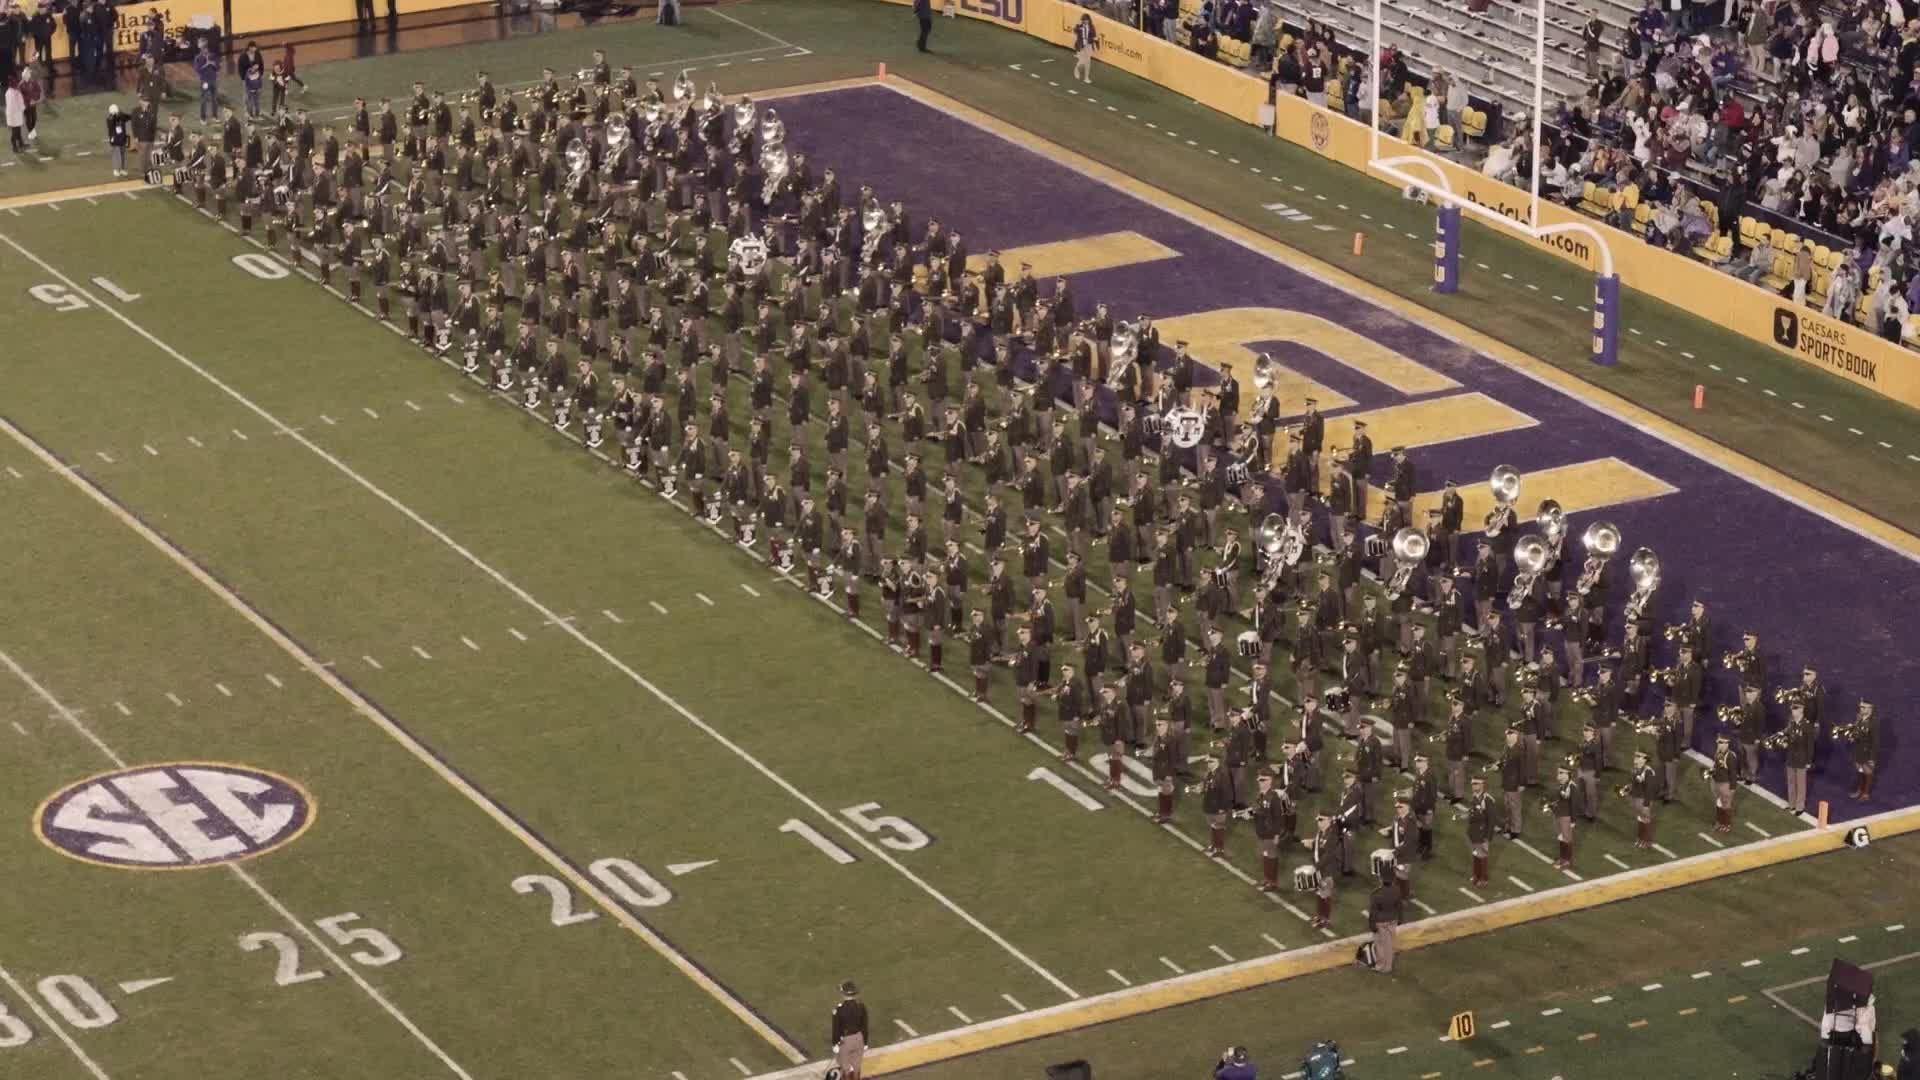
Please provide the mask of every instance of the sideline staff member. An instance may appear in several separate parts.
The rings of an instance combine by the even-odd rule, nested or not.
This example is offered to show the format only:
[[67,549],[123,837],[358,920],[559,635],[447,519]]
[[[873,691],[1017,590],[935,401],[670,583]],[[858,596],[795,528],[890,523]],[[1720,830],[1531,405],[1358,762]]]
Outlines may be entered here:
[[859,1080],[868,1036],[868,1015],[866,1007],[859,999],[857,985],[848,979],[840,984],[841,999],[832,1011],[832,1043],[835,1055],[835,1062],[844,1080]]
[[919,32],[917,48],[920,52],[929,52],[927,42],[933,26],[931,0],[913,0],[912,9],[919,25]]

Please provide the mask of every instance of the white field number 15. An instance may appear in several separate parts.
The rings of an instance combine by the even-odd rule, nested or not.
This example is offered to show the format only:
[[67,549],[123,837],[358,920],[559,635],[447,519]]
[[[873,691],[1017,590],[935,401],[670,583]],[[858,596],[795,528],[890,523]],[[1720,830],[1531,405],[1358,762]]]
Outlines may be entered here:
[[[840,813],[861,830],[874,836],[879,845],[895,851],[908,852],[921,850],[932,842],[928,834],[905,818],[895,815],[881,813],[880,803],[871,802],[843,808]],[[798,836],[837,864],[845,865],[857,862],[857,857],[830,839],[809,823],[798,818],[791,818],[781,824],[778,831]]]

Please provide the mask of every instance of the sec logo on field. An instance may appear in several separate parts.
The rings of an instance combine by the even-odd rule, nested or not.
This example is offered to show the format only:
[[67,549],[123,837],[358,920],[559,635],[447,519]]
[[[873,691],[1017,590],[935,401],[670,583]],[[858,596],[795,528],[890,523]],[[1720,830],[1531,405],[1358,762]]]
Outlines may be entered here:
[[35,811],[34,826],[42,841],[62,854],[86,862],[118,868],[159,870],[186,869],[245,860],[293,842],[313,823],[315,802],[297,783],[272,773],[239,765],[207,763],[170,763],[128,768],[83,779],[54,794]]

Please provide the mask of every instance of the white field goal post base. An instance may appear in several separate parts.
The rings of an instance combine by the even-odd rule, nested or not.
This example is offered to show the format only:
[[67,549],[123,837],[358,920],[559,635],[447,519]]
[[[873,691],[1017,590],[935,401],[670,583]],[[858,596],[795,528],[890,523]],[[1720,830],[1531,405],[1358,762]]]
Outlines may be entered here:
[[1617,363],[1619,315],[1619,284],[1608,242],[1600,230],[1589,224],[1574,222],[1543,226],[1539,222],[1539,192],[1544,104],[1545,0],[1534,0],[1532,142],[1527,219],[1522,222],[1455,193],[1446,174],[1433,160],[1417,152],[1383,157],[1380,125],[1382,26],[1383,0],[1373,0],[1371,13],[1370,90],[1374,100],[1362,103],[1369,115],[1368,171],[1424,193],[1443,210],[1435,229],[1436,282],[1446,282],[1441,291],[1452,291],[1451,283],[1458,281],[1458,211],[1467,211],[1502,228],[1538,241],[1557,234],[1576,233],[1591,241],[1598,256],[1593,310],[1592,361],[1607,366]]

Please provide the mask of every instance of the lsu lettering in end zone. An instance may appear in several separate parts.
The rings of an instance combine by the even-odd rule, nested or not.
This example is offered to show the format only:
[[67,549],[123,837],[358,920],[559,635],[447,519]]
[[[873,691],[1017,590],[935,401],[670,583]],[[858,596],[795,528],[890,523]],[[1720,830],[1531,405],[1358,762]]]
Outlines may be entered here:
[[[1494,465],[1525,461],[1529,503],[1549,496],[1616,523],[1631,546],[1650,545],[1674,573],[1657,598],[1655,616],[1678,622],[1692,598],[1707,600],[1719,625],[1753,629],[1780,665],[1814,664],[1826,681],[1870,699],[1891,699],[1920,675],[1920,664],[1892,644],[1920,632],[1920,613],[1897,603],[1880,583],[1912,579],[1916,557],[1892,541],[1877,541],[1836,512],[1817,511],[1746,478],[1752,467],[1661,430],[1651,416],[1626,423],[1558,388],[1565,384],[1500,362],[1484,352],[1438,331],[1421,315],[1408,316],[1366,299],[1328,267],[1303,272],[1297,253],[1013,128],[896,81],[794,98],[783,104],[795,142],[814,160],[835,162],[848,184],[907,194],[969,237],[976,250],[1062,243],[1133,232],[1178,256],[1113,265],[1069,276],[1081,302],[1106,301],[1117,318],[1147,313],[1163,324],[1213,328],[1200,359],[1232,365],[1245,388],[1253,351],[1278,358],[1292,387],[1323,386],[1342,409],[1328,410],[1329,433],[1347,408],[1406,417],[1422,494],[1450,479],[1477,497]],[[1920,761],[1893,752],[1883,769],[1873,805],[1840,800],[1848,771],[1836,766],[1816,775],[1812,791],[1852,816],[1920,801]],[[958,184],[937,162],[1001,161],[1030,179],[1020,200]],[[1783,790],[1781,766],[1771,758],[1763,765],[1763,783]],[[914,131],[910,139],[874,145],[871,130]],[[1224,320],[1228,311],[1269,313],[1255,320]],[[1711,746],[1712,725],[1700,725],[1701,745]],[[1380,453],[1374,483],[1385,481],[1386,462]],[[1804,554],[1817,549],[1830,557],[1810,564]]]

